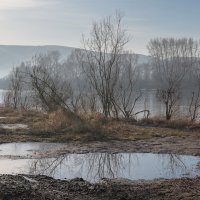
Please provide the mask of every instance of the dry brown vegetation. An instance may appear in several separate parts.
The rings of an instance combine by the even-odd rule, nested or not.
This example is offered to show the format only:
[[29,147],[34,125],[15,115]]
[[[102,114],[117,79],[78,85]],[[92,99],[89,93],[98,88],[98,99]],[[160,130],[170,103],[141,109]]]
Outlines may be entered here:
[[42,138],[45,140],[45,137],[53,137],[55,141],[59,140],[60,141],[68,139],[78,140],[84,139],[85,136],[92,138],[103,138],[104,130],[103,124],[105,123],[104,118],[98,117],[98,114],[92,114],[76,116],[61,109],[53,112],[47,113],[36,111],[14,110],[13,109],[1,108],[0,111],[0,117],[0,124],[24,124],[28,125],[28,129],[17,129],[9,130],[1,128],[0,131],[2,136],[4,132],[8,136],[9,134],[10,140],[14,135],[14,138],[18,136],[20,141],[30,140],[33,141],[37,141]]
[[194,129],[198,130],[199,129],[200,131],[200,123],[198,121],[194,122],[193,122],[190,120],[184,119],[184,118],[182,119],[178,118],[180,119],[167,120],[162,118],[154,117],[155,118],[143,119],[141,120],[137,123],[138,125],[147,126],[161,127],[168,128],[179,129],[183,129],[194,130]]
[[19,142],[52,142],[65,143],[67,144],[64,150],[60,152],[53,152],[53,155],[57,155],[65,153],[72,153],[95,152],[95,151],[102,152],[142,152],[165,153],[185,154],[192,155],[200,155],[199,149],[200,141],[200,134],[199,129],[177,128],[169,128],[150,125],[138,125],[135,121],[118,120],[111,118],[104,118],[101,114],[95,113],[82,114],[77,117],[71,117],[64,112],[60,110],[50,113],[46,113],[31,111],[15,111],[0,109],[0,117],[8,117],[6,118],[0,118],[0,124],[19,123],[28,125],[28,129],[24,129],[20,128],[16,129],[8,129],[0,128],[0,143]]
[[105,118],[102,114],[96,113],[87,113],[81,114],[76,118],[69,116],[64,110],[60,110],[46,114],[42,112],[20,110],[20,111],[8,109],[0,109],[0,117],[6,117],[4,118],[0,118],[0,124],[27,124],[29,128],[27,129],[13,129],[15,130],[0,129],[1,135],[0,141],[3,142],[5,139],[9,141],[45,141],[64,142],[69,140],[88,141],[95,140],[99,141],[106,140],[125,140],[129,141],[146,140],[153,138],[159,138],[174,136],[178,137],[195,136],[199,136],[199,124],[191,124],[191,122],[178,120],[169,121],[160,119],[145,119],[138,122],[112,119]]

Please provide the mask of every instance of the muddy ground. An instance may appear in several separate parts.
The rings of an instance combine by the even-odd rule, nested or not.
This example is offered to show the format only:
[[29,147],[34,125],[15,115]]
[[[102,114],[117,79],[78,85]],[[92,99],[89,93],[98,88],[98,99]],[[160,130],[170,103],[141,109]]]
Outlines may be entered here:
[[[98,127],[92,132],[74,132],[68,127],[64,129],[55,131],[46,130],[45,125],[44,115],[32,113],[24,113],[0,112],[0,116],[6,118],[0,118],[0,124],[15,124],[20,123],[28,126],[28,128],[7,129],[0,127],[0,143],[21,142],[53,142],[66,143],[65,147],[55,151],[50,151],[38,156],[43,157],[61,155],[68,153],[106,152],[115,153],[123,152],[160,153],[168,153],[200,156],[200,129],[176,128],[148,126],[139,126],[135,124],[118,121],[111,121],[103,125],[103,129],[99,132]],[[167,180],[139,181],[117,180],[103,180],[97,184],[91,184],[81,179],[77,179],[69,181],[65,181],[57,180],[44,176],[16,175],[18,176],[2,175],[0,178],[0,200],[25,199],[23,200],[34,199],[48,199],[89,200],[97,200],[101,199],[112,200],[119,200],[139,199],[143,200],[150,199],[155,200],[160,199],[164,200],[173,199],[200,199],[200,177],[191,179],[187,178]]]
[[[108,200],[196,200],[200,199],[200,177],[191,179],[187,178],[166,180],[162,179],[158,180],[146,181],[111,180],[104,179],[98,183],[92,184],[81,179],[69,180],[71,181],[57,180],[44,176],[16,175],[18,176],[2,175],[0,178],[0,200],[27,200],[31,199],[38,200],[93,200],[99,200],[103,199]],[[119,152],[148,152],[171,153],[200,155],[200,142],[199,138],[192,136],[188,138],[173,136],[170,137],[145,139],[141,140],[131,141],[124,140],[92,141],[88,142],[84,141],[67,141],[66,146],[59,150],[55,151],[49,151],[39,156],[53,156],[68,153],[104,152],[110,152],[114,153]]]
[[134,140],[122,139],[121,140],[117,139],[107,139],[106,137],[101,139],[95,139],[91,136],[83,135],[83,139],[67,139],[63,140],[63,134],[49,135],[42,134],[38,135],[34,135],[24,134],[20,135],[20,133],[9,133],[7,134],[0,134],[0,143],[21,142],[58,142],[63,143],[66,145],[58,150],[54,150],[46,152],[44,156],[47,157],[47,156],[54,157],[52,156],[62,155],[66,153],[80,153],[97,152],[120,153],[124,152],[141,153],[164,153],[172,154],[189,155],[200,156],[200,134],[198,135],[191,133],[191,136],[171,136],[173,135],[161,137],[160,136],[156,137],[147,138]]
[[31,199],[38,200],[97,200],[147,200],[170,200],[174,199],[187,200],[196,200],[200,199],[200,178],[196,178],[192,179],[187,178],[170,180],[140,181],[118,180],[111,180],[103,179],[100,183],[92,184],[81,179],[75,179],[68,181],[55,180],[51,178],[44,176],[32,176],[20,175],[16,176],[6,175],[2,175],[0,178],[0,199],[5,200],[33,200]]
[[44,154],[45,157],[52,157],[58,155],[62,155],[66,153],[80,153],[97,152],[120,153],[128,152],[133,153],[153,153],[172,154],[189,155],[200,156],[200,138],[192,137],[186,138],[188,139],[177,137],[166,137],[164,138],[154,138],[146,140],[130,141],[119,141],[115,140],[103,141],[92,141],[88,142],[72,141],[66,143],[66,146],[58,150],[54,151],[49,151]]

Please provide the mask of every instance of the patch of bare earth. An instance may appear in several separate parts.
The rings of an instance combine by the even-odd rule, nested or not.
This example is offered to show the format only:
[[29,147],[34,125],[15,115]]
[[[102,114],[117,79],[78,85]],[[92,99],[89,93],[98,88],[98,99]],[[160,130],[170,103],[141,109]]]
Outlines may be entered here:
[[30,200],[32,199],[37,200],[41,199],[56,200],[98,200],[102,199],[109,200],[157,200],[168,200],[175,199],[192,200],[196,200],[200,199],[200,178],[196,178],[192,179],[187,178],[168,180],[140,181],[118,180],[111,180],[103,179],[100,183],[92,184],[81,179],[74,179],[69,181],[65,181],[57,180],[44,176],[32,176],[20,175],[16,176],[6,175],[2,175],[0,178],[0,198],[4,200],[16,199],[17,200]]
[[66,142],[66,145],[60,149],[46,152],[43,156],[45,157],[49,157],[66,154],[67,153],[82,153],[97,152],[120,153],[124,152],[137,153],[150,153],[174,154],[191,155],[200,156],[200,140],[195,138],[190,138],[186,139],[182,138],[166,137],[168,138],[159,138],[155,140],[154,139],[134,141],[119,141],[115,140],[105,141],[94,141],[88,142],[72,141]]

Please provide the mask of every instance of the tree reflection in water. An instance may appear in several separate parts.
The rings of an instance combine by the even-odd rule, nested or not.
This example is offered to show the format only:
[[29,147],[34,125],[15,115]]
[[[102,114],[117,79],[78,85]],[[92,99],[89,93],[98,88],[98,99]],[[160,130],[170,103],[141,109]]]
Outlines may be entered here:
[[29,173],[32,174],[46,175],[50,176],[54,176],[55,173],[58,168],[62,166],[63,163],[64,165],[65,160],[67,160],[68,155],[63,155],[65,156],[60,156],[56,158],[44,158],[31,160],[29,163]]
[[[30,174],[41,174],[63,179],[65,178],[69,179],[77,177],[81,177],[87,180],[92,181],[96,181],[102,178],[119,178],[140,179],[147,178],[145,179],[158,178],[161,176],[166,177],[174,177],[178,174],[179,177],[184,173],[188,173],[192,168],[190,165],[190,160],[188,159],[185,160],[185,157],[171,154],[135,154],[127,153],[123,154],[95,153],[90,153],[88,154],[68,154],[60,156],[56,158],[44,158],[35,160],[30,160],[29,164],[29,168]],[[186,161],[187,167],[185,164]],[[168,173],[167,175],[164,173]]]
[[182,173],[188,173],[187,171],[187,167],[184,162],[183,158],[179,155],[173,154],[160,154],[160,155],[158,154],[163,166],[169,174],[171,174],[175,175],[177,173],[177,169],[178,170],[182,171]]
[[110,178],[116,178],[118,175],[123,173],[123,169],[128,166],[130,170],[131,164],[131,153],[129,156],[129,161],[128,165],[125,166],[125,162],[127,165],[127,161],[124,158],[123,154],[115,154],[101,153],[99,154],[88,154],[86,159],[88,162],[88,176],[90,176],[90,174],[93,174],[94,179],[100,179],[105,177]]
[[[68,154],[60,156],[56,158],[45,158],[33,160],[29,161],[29,174],[41,174],[50,176],[55,177],[59,171],[64,171],[69,173],[67,174],[75,175],[86,178],[88,180],[98,180],[105,177],[108,178],[116,178],[120,174],[122,174],[125,169],[130,171],[130,167],[134,165],[131,163],[133,155],[130,154],[124,158],[123,154],[96,153],[91,153],[87,154]],[[135,161],[138,159],[134,159]]]

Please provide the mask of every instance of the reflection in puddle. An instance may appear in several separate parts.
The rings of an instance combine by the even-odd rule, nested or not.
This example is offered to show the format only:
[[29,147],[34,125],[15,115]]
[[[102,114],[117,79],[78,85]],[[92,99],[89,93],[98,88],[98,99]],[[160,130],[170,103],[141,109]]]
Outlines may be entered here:
[[200,157],[190,156],[184,156],[168,154],[135,153],[121,153],[117,154],[99,153],[75,154],[68,154],[53,158],[42,158],[36,159],[35,152],[49,152],[57,149],[61,149],[65,144],[51,143],[11,143],[9,144],[4,144],[0,145],[0,174],[38,174],[51,176],[58,179],[70,179],[79,177],[92,182],[95,182],[103,178],[124,178],[134,180],[144,179],[149,180],[157,178],[169,178],[192,177],[200,174],[200,168],[198,166],[200,161]]
[[92,181],[98,180],[105,177],[110,178],[115,178],[120,171],[124,169],[124,158],[122,154],[118,154],[96,153],[90,153],[88,154],[70,154],[58,157],[59,158],[53,158],[39,159],[29,162],[29,169],[31,174],[43,174],[55,177],[56,178],[65,179],[63,178],[71,179],[77,177],[81,177],[87,180]]
[[0,147],[0,156],[26,156],[35,154],[36,152],[40,152],[40,153],[48,151],[52,149],[58,149],[63,147],[64,145],[65,144],[57,143],[48,143],[32,142],[22,143],[18,142],[20,143],[9,143],[1,144]]
[[60,179],[70,179],[80,177],[86,180],[93,182],[97,181],[103,178],[124,178],[133,180],[144,179],[148,180],[158,178],[177,178],[186,176],[188,177],[192,177],[200,174],[200,170],[197,169],[196,166],[200,159],[199,157],[189,156],[182,156],[163,154],[162,155],[156,154],[125,153],[119,154],[95,153],[90,153],[88,154],[72,154],[66,155],[56,158],[50,158],[33,160],[29,160],[27,168],[30,174],[42,174],[54,177]]

